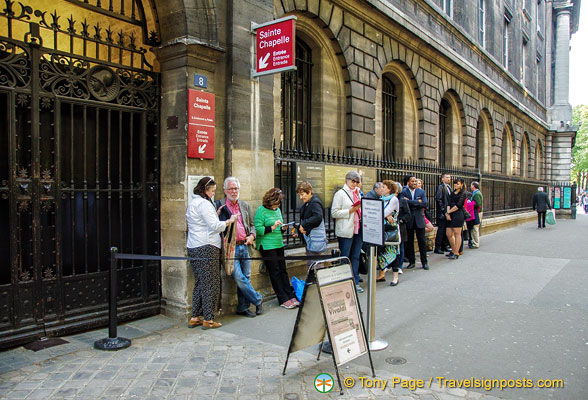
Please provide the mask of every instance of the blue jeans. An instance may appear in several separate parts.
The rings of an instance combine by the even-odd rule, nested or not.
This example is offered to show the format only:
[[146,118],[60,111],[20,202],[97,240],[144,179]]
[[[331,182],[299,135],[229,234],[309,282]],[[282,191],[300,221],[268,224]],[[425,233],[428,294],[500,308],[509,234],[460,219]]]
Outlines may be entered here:
[[359,283],[359,271],[358,273],[359,265],[360,253],[363,243],[361,234],[356,234],[351,238],[347,238],[337,237],[340,251],[342,256],[350,258],[356,285]]
[[242,312],[249,309],[250,304],[259,305],[262,300],[262,295],[254,290],[250,282],[251,268],[251,260],[242,260],[242,258],[248,258],[250,257],[247,245],[237,245],[235,251],[234,270],[232,276],[237,286],[237,290],[238,302],[237,311]]

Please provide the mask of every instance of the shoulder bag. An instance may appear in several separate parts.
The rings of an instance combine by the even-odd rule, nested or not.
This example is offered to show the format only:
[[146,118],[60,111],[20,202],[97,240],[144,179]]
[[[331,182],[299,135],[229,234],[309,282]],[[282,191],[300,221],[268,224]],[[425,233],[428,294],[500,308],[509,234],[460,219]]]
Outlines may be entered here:
[[306,243],[306,248],[312,252],[321,253],[325,251],[327,247],[326,231],[325,229],[324,220],[322,220],[319,226],[311,230],[308,235],[304,234],[304,239]]

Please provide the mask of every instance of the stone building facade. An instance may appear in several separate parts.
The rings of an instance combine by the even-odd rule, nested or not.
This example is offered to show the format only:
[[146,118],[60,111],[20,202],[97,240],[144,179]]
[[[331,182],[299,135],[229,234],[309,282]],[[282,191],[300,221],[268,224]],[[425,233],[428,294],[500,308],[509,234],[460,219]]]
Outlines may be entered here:
[[[181,253],[184,236],[185,178],[189,174],[222,176],[235,175],[242,181],[242,197],[257,206],[264,191],[274,185],[273,142],[301,148],[321,147],[371,152],[391,158],[421,160],[462,167],[479,168],[481,172],[526,177],[550,181],[567,180],[575,128],[570,126],[571,108],[567,100],[569,36],[578,28],[579,2],[535,0],[428,0],[416,1],[287,0],[279,1],[199,2],[201,17],[188,36],[164,39],[159,52],[163,76],[170,74],[174,79],[164,80],[162,116],[181,113],[185,103],[180,92],[189,86],[192,73],[208,75],[214,86],[208,87],[217,97],[217,142],[215,161],[185,160],[185,130],[162,132],[162,160],[173,159],[173,163],[162,169],[162,252]],[[250,24],[295,15],[299,82],[291,84],[285,73],[251,79],[250,71],[254,64],[254,38]],[[163,297],[167,304],[185,305],[186,277],[182,262],[163,266]],[[294,90],[300,105],[294,110],[286,98]],[[389,117],[390,97],[394,106],[394,119]],[[169,18],[158,11],[162,22]],[[262,275],[256,284],[264,286]],[[185,10],[188,21],[192,10]],[[189,81],[182,87],[186,75]]]
[[[415,160],[445,167],[477,168],[481,173],[541,181],[568,181],[574,132],[569,101],[569,36],[578,29],[580,0],[164,0],[115,2],[56,0],[49,10],[45,2],[31,0],[20,5],[5,0],[6,6],[0,14],[0,102],[29,118],[32,153],[41,155],[24,168],[1,164],[0,173],[0,211],[11,235],[0,253],[11,270],[0,275],[1,295],[13,299],[2,303],[0,320],[16,332],[26,320],[30,329],[48,329],[40,307],[20,312],[17,307],[22,281],[37,305],[60,296],[42,293],[55,282],[54,293],[66,293],[55,314],[60,328],[68,311],[68,287],[84,310],[99,309],[104,320],[103,287],[95,290],[100,301],[83,295],[71,282],[87,277],[96,286],[88,260],[94,258],[104,286],[107,255],[99,253],[114,243],[111,239],[143,234],[143,252],[156,248],[164,255],[185,255],[189,176],[213,175],[219,183],[230,174],[241,180],[241,197],[256,209],[264,192],[275,185],[274,146],[342,152],[356,151],[390,160]],[[251,25],[287,16],[296,16],[297,71],[251,78],[255,60],[255,37]],[[208,79],[205,91],[215,95],[215,159],[187,158],[188,89],[195,89],[195,73]],[[189,311],[193,277],[185,261],[161,262],[161,304],[165,313],[184,316]],[[128,143],[121,139],[119,148],[128,147],[131,154],[101,158],[112,133],[100,124],[123,110],[128,113],[111,132],[137,131]],[[18,163],[23,144],[19,123],[7,124],[9,128],[0,138],[6,145],[22,139],[4,158]],[[147,216],[149,233],[116,209],[127,201]],[[29,89],[28,73],[59,64],[54,73],[65,89],[45,82],[46,74],[35,74],[40,86]],[[147,171],[123,188],[124,162],[144,161]],[[68,168],[57,166],[71,153],[71,170],[84,170],[79,183],[57,182]],[[31,230],[31,270],[23,275],[22,230]],[[135,295],[151,308],[159,306],[151,288]],[[12,53],[38,57],[21,68],[5,55]],[[46,144],[61,146],[44,168],[43,148]],[[139,272],[125,286],[153,281],[152,273]],[[65,278],[63,265],[78,261],[87,266]],[[98,227],[97,216],[117,218],[116,229]],[[120,169],[121,195],[110,182],[110,170]],[[150,105],[137,99],[145,76],[151,76],[145,95]],[[263,274],[254,274],[255,287],[269,288],[269,279]],[[91,132],[95,125],[94,148],[74,132]],[[81,259],[76,246],[89,250],[95,230],[99,249],[86,251]],[[58,109],[65,100],[78,102],[67,115]],[[226,278],[225,300],[230,303],[235,289]],[[67,62],[47,61],[42,52],[55,53]],[[104,174],[97,172],[89,186],[86,172],[108,167]],[[89,203],[95,194],[108,192],[108,199]],[[55,206],[56,220],[43,217]],[[26,219],[20,219],[30,203],[33,207]],[[116,93],[135,84],[124,97]],[[108,239],[102,237],[105,231],[118,233]],[[48,256],[51,274],[43,263]],[[27,108],[28,97],[34,100],[32,108]],[[127,251],[140,251],[134,243]],[[116,67],[127,71],[116,75]],[[26,79],[12,79],[21,73]],[[138,139],[147,133],[146,143]]]

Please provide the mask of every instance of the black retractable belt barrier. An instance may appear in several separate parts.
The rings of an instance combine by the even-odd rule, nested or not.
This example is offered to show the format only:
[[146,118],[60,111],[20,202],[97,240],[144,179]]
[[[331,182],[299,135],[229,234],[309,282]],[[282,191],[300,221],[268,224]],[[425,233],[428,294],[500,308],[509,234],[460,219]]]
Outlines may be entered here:
[[[102,350],[118,350],[131,346],[131,340],[117,336],[117,259],[147,260],[203,260],[208,258],[181,257],[177,256],[158,256],[139,254],[118,253],[118,248],[111,246],[111,264],[109,278],[109,334],[108,338],[101,339],[94,342],[94,348]],[[324,256],[290,256],[278,258],[285,260],[321,260],[331,258],[328,254]],[[251,260],[274,260],[277,258],[269,257],[250,257],[238,259],[242,260],[246,259]],[[238,258],[231,258],[233,260]]]
[[117,336],[117,257],[118,249],[115,247],[111,247],[111,263],[109,279],[110,280],[109,289],[109,337],[95,341],[94,344],[94,348],[102,350],[118,350],[129,347],[131,344],[131,340]]

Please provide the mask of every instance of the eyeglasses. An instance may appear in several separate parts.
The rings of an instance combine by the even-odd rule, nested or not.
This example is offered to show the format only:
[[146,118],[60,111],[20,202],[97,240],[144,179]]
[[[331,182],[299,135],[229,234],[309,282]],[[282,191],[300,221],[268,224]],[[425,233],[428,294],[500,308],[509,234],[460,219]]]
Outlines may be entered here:
[[353,179],[351,181],[357,184],[359,184],[361,181]]

